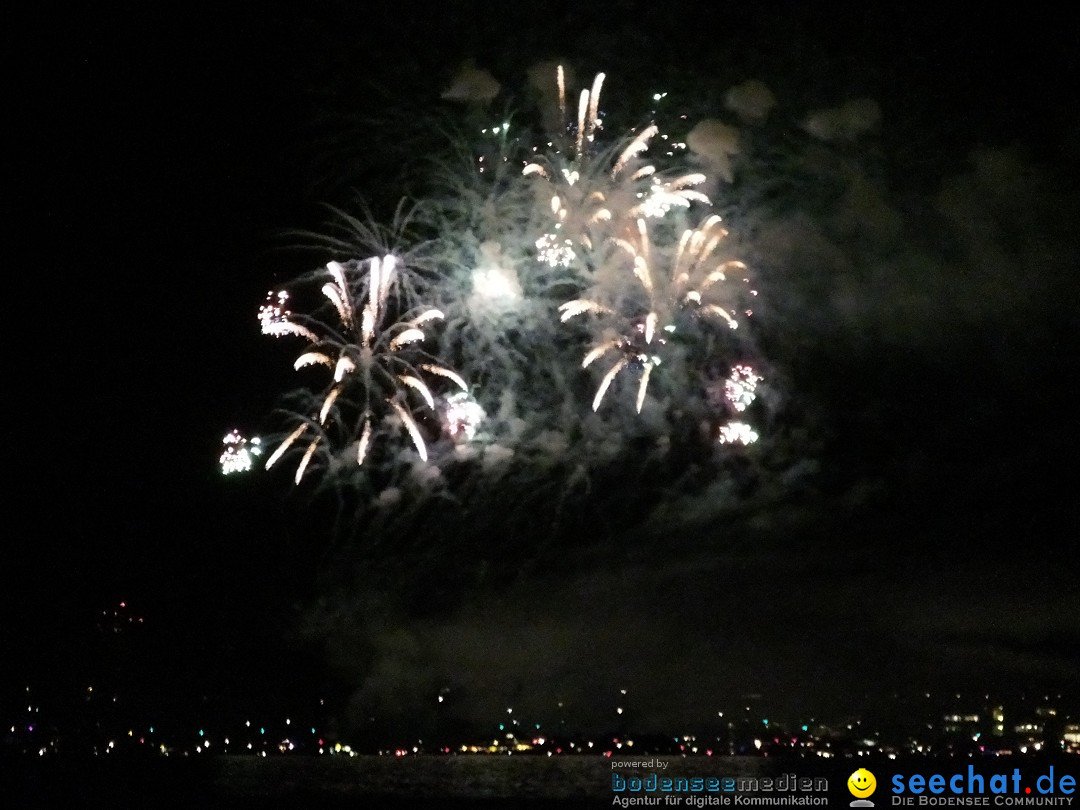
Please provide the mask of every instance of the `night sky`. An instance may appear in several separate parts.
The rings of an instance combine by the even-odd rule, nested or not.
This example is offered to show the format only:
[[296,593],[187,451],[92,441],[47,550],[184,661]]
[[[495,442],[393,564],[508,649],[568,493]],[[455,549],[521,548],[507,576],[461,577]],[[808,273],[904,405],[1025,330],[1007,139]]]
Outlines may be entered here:
[[[8,241],[4,436],[6,537],[0,630],[5,685],[76,686],[94,665],[95,617],[124,599],[148,620],[144,652],[134,665],[153,675],[177,710],[202,697],[270,703],[310,689],[338,699],[344,727],[369,705],[405,726],[426,721],[432,690],[451,689],[462,717],[482,725],[509,700],[542,714],[560,696],[582,724],[603,727],[616,689],[630,689],[643,726],[679,725],[753,692],[787,712],[839,711],[886,691],[934,688],[1011,692],[1049,684],[1080,694],[1080,606],[1075,469],[1077,195],[1080,119],[1067,87],[1077,80],[1077,14],[1016,7],[1003,16],[841,2],[810,11],[804,4],[587,3],[394,3],[375,13],[342,2],[262,5],[257,12],[201,3],[169,10],[97,4],[5,25]],[[221,436],[236,424],[258,430],[290,383],[287,359],[259,333],[255,313],[267,289],[317,268],[326,258],[298,249],[292,231],[324,227],[327,204],[350,206],[354,189],[381,216],[420,182],[406,159],[434,142],[417,111],[457,122],[470,113],[438,97],[469,57],[503,83],[493,114],[527,104],[525,70],[537,60],[562,56],[584,77],[604,69],[613,116],[666,88],[693,114],[721,115],[724,90],[753,77],[770,85],[793,132],[809,112],[867,96],[881,105],[882,125],[846,153],[869,156],[900,235],[859,250],[877,219],[858,201],[843,211],[821,195],[796,197],[771,221],[734,205],[729,226],[746,225],[747,261],[760,273],[762,347],[776,372],[784,429],[809,435],[758,470],[749,494],[736,464],[712,486],[665,494],[679,531],[634,516],[635,473],[604,480],[613,494],[541,548],[529,536],[501,537],[485,503],[487,529],[473,537],[452,518],[420,543],[383,544],[374,559],[356,559],[334,524],[330,498],[295,492],[280,475],[224,480],[217,467]],[[344,573],[370,563],[371,592]],[[829,240],[813,240],[818,222],[830,223]]]

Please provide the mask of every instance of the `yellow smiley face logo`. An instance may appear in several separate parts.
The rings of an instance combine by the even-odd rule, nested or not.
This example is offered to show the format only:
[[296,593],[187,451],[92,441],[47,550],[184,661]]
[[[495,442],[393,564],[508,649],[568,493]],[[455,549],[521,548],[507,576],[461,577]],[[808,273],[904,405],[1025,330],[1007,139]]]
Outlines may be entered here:
[[864,768],[861,768],[850,775],[847,784],[850,793],[857,798],[866,798],[873,794],[876,788],[876,778],[872,773]]

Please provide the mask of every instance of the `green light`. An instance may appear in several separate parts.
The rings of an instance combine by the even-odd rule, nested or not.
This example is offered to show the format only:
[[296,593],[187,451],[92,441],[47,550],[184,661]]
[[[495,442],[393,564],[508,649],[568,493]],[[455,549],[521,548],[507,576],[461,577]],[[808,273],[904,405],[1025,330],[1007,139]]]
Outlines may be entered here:
[[206,736],[204,730],[200,729],[198,733],[200,737]]
[[801,727],[802,731],[806,731],[808,730],[808,726],[806,725],[802,725]]

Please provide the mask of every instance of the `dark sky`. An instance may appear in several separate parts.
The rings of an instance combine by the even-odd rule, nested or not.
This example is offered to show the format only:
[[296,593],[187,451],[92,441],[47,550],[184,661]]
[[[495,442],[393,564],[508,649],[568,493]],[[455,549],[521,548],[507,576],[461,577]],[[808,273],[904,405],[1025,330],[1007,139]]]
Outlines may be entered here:
[[[500,589],[467,592],[446,616],[387,616],[363,630],[381,657],[361,692],[365,700],[452,681],[478,713],[506,695],[541,694],[542,681],[520,675],[553,666],[585,717],[620,682],[645,695],[649,721],[691,717],[699,696],[771,691],[785,707],[844,701],[821,682],[864,685],[869,667],[898,682],[950,679],[981,688],[1076,682],[1080,637],[1075,494],[1068,484],[1077,446],[1070,382],[1076,351],[1074,285],[1049,275],[1075,266],[1075,205],[1059,181],[1077,166],[1075,103],[1065,89],[1076,76],[1076,13],[1014,8],[1005,15],[846,3],[810,10],[802,2],[706,9],[701,3],[439,4],[396,3],[374,14],[342,2],[261,6],[258,12],[198,4],[167,10],[96,4],[5,26],[8,234],[5,397],[7,555],[2,570],[3,636],[19,678],[56,677],[96,611],[124,598],[144,604],[177,661],[212,661],[225,682],[249,660],[274,660],[286,626],[304,611],[327,560],[326,520],[305,520],[305,503],[262,483],[222,481],[215,465],[221,435],[239,419],[257,425],[282,383],[252,317],[268,286],[312,269],[281,234],[288,229],[318,227],[321,203],[351,186],[381,202],[393,144],[370,121],[394,127],[408,110],[435,104],[461,60],[471,57],[513,86],[534,59],[559,55],[611,76],[611,92],[693,77],[707,95],[756,76],[787,95],[791,115],[867,95],[884,108],[879,145],[898,180],[891,203],[915,232],[919,199],[950,192],[961,221],[987,216],[997,262],[1020,256],[1014,271],[979,276],[977,262],[951,261],[959,276],[927,275],[939,296],[912,280],[925,256],[903,244],[868,273],[821,278],[832,310],[807,310],[816,282],[780,276],[772,285],[787,378],[813,391],[808,409],[831,402],[826,448],[814,454],[817,498],[741,516],[711,537],[708,508],[695,524],[696,501],[682,504],[693,538],[653,535],[624,553],[609,538]],[[979,147],[1012,149],[1021,179],[995,190],[967,157]],[[317,148],[324,137],[355,158],[337,165]],[[775,234],[755,250],[808,254]],[[1016,207],[971,208],[1006,188]]]

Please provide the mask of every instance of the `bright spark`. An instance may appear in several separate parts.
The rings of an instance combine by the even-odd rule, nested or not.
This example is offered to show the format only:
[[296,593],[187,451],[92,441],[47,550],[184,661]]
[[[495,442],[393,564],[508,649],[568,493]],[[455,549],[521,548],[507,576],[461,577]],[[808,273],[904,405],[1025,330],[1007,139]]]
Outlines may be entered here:
[[219,459],[222,473],[226,475],[252,470],[254,458],[262,454],[261,440],[258,436],[248,439],[235,428],[223,437],[224,448]]
[[725,382],[725,396],[737,412],[743,412],[756,398],[756,391],[758,384],[762,379],[749,365],[737,365],[732,368],[729,378]]
[[463,438],[467,441],[473,441],[479,426],[487,416],[484,410],[467,392],[456,392],[446,397],[445,421],[448,434],[455,438]]
[[760,435],[749,425],[745,423],[737,421],[733,421],[725,424],[720,427],[717,439],[718,443],[723,444],[739,444],[745,446],[756,442]]

